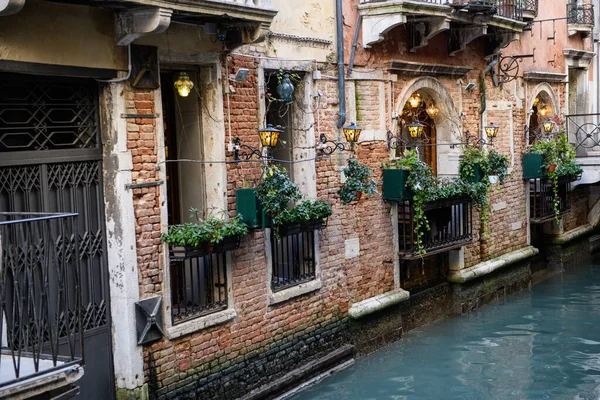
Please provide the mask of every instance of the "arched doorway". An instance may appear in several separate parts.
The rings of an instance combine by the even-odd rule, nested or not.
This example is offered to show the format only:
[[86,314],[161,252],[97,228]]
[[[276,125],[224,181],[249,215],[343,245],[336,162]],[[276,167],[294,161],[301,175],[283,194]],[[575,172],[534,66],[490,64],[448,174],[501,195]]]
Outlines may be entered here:
[[532,144],[541,139],[545,133],[543,129],[542,123],[549,118],[553,118],[559,111],[557,107],[557,102],[551,87],[547,84],[539,84],[534,91],[534,95],[530,100],[528,111],[529,112],[527,133],[528,137],[528,144]]
[[[419,77],[408,83],[397,98],[396,107],[396,112],[398,116],[398,122],[394,128],[396,135],[400,135],[404,138],[409,138],[406,125],[417,119],[424,127],[424,135],[425,139],[420,141],[419,151],[423,160],[429,164],[440,177],[449,177],[458,175],[458,165],[460,157],[460,151],[459,146],[450,146],[450,144],[460,142],[462,138],[462,121],[451,97],[448,91],[437,79],[429,77]],[[413,94],[422,101],[417,105],[414,101]],[[436,111],[428,110],[433,105]]]

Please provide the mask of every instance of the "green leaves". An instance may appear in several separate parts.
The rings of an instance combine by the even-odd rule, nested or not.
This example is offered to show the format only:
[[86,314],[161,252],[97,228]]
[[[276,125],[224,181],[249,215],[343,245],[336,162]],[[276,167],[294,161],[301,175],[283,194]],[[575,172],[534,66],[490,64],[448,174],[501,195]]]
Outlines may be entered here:
[[[177,246],[197,247],[203,242],[219,243],[226,238],[245,235],[248,231],[247,226],[242,222],[240,217],[238,216],[226,220],[213,216],[203,220],[199,218],[196,223],[187,223],[169,226],[168,233],[162,235],[161,239],[170,245]],[[197,210],[192,212],[197,215]]]
[[343,187],[338,192],[341,200],[344,205],[348,205],[350,203],[359,199],[357,193],[371,194],[376,193],[376,182],[371,177],[373,170],[367,166],[362,164],[355,158],[349,158],[346,166],[343,170],[346,181]]
[[284,210],[288,208],[289,204],[300,199],[301,195],[296,184],[292,182],[287,173],[286,169],[282,165],[266,166],[262,181],[256,188],[257,196],[261,203],[264,210],[270,215],[275,216],[279,214]]

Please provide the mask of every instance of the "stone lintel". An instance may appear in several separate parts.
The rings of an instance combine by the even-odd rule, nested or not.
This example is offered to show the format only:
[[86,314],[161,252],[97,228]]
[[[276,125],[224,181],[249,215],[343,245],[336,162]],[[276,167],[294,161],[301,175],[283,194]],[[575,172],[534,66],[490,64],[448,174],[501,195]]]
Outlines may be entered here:
[[354,319],[358,319],[386,308],[400,303],[409,299],[410,295],[408,291],[401,289],[394,289],[394,290],[378,295],[356,303],[352,304],[348,312],[348,316]]
[[23,8],[25,4],[25,0],[0,0],[0,16],[6,16],[15,14],[19,12]]
[[568,76],[565,74],[557,73],[540,71],[528,71],[523,74],[523,79],[528,81],[549,82],[564,82]]
[[507,253],[498,257],[475,265],[460,271],[450,271],[448,278],[449,282],[462,284],[482,277],[507,266],[529,258],[539,253],[538,249],[532,246],[527,246],[521,249]]
[[588,69],[595,55],[595,53],[591,51],[587,51],[579,49],[567,48],[563,50],[563,54],[566,58],[567,66],[571,68],[577,68]]
[[414,75],[445,76],[456,77],[456,78],[465,76],[473,68],[464,66],[459,66],[436,64],[429,64],[410,62],[395,60],[391,60],[389,64],[388,70],[393,73],[401,74]]

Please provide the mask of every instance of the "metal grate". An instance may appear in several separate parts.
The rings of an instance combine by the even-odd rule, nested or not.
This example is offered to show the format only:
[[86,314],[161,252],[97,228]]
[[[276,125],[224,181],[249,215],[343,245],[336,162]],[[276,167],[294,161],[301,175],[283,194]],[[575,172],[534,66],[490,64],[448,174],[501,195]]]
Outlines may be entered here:
[[[457,198],[428,203],[423,208],[431,230],[423,229],[423,248],[430,254],[462,246],[471,242],[472,238],[472,201],[468,198]],[[417,250],[416,241],[417,236],[414,223],[415,210],[413,201],[398,202],[398,226],[400,251],[403,258],[408,259],[420,257],[416,254]]]
[[308,281],[315,279],[316,260],[315,249],[315,235],[313,230],[308,231],[292,232],[279,238],[275,237],[274,232],[271,233],[272,255],[272,274],[271,285],[273,291],[281,290]]
[[[530,221],[533,223],[542,223],[555,218],[554,205],[554,194],[552,181],[547,179],[530,179]],[[558,191],[559,201],[559,215],[571,211],[571,182],[575,177],[564,177],[559,179]]]
[[66,149],[97,148],[99,125],[97,117],[98,107],[96,95],[97,86],[89,82],[73,84],[58,79],[42,81],[3,74],[0,83],[0,152],[27,151]]
[[523,3],[523,10],[526,11],[533,12],[537,14],[538,10],[538,0],[524,0]]
[[[13,374],[2,374],[3,377],[10,376],[9,380],[0,380],[0,387],[72,364],[82,364],[83,336],[81,308],[80,266],[77,246],[69,245],[78,235],[77,214],[60,214],[0,213],[0,335],[4,354],[10,355]],[[7,365],[0,368],[11,368]]]
[[172,318],[174,324],[181,323],[200,316],[216,312],[227,308],[228,304],[227,283],[227,260],[226,251],[203,256],[195,256],[176,258],[171,258],[170,268],[171,276],[171,297]]
[[567,24],[575,24],[594,25],[594,10],[592,4],[581,4],[574,2],[567,4]]

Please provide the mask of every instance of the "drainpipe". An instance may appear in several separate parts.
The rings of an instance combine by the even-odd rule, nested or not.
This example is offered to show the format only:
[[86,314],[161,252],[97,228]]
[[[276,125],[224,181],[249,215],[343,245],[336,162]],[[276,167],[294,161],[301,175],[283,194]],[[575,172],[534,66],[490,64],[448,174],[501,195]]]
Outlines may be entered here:
[[356,49],[357,49],[357,45],[359,32],[362,22],[362,15],[359,15],[358,19],[357,20],[356,27],[353,40],[350,58],[349,65],[347,72],[349,78],[351,74],[353,69]]
[[343,25],[343,0],[336,0],[336,31],[337,47],[338,79],[339,103],[339,119],[337,123],[337,128],[342,128],[346,120],[345,84],[344,63],[344,48]]

